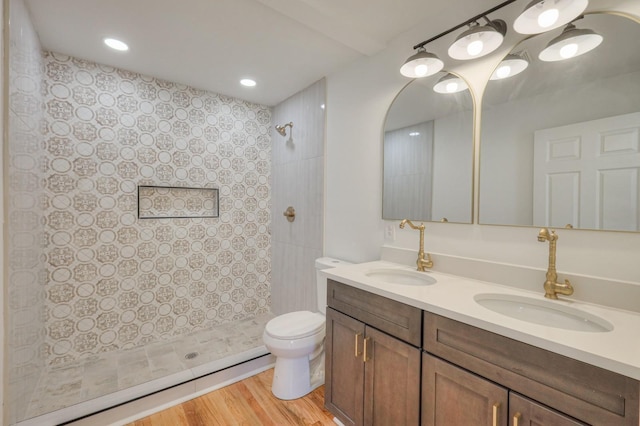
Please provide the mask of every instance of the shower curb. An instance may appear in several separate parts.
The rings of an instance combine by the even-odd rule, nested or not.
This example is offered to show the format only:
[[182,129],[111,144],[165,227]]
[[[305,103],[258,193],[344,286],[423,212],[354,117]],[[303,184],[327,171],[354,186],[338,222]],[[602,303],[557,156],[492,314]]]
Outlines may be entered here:
[[132,395],[125,399],[121,396],[109,395],[17,423],[15,426],[53,426],[57,425],[74,426],[121,426],[213,391],[260,373],[271,368],[275,365],[275,357],[267,352],[263,345],[259,353],[254,352],[253,356],[229,366],[219,367],[204,375],[190,379],[171,383],[154,381],[136,386],[136,395]]

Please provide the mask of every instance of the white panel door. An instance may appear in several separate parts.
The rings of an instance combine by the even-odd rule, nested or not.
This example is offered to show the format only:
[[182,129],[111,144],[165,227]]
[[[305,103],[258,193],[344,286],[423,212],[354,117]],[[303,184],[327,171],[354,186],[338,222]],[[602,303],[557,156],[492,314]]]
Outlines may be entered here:
[[640,112],[535,131],[534,136],[534,176],[533,207],[534,225],[557,227],[563,227],[569,224],[577,228],[640,231]]

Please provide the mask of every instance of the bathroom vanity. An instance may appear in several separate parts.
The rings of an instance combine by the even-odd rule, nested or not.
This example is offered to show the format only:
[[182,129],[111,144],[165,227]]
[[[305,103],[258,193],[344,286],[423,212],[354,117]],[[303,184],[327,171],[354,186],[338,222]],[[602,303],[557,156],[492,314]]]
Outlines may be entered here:
[[377,424],[385,425],[398,424],[418,424],[420,412],[420,370],[421,358],[420,343],[422,339],[422,313],[420,309],[333,281],[328,279],[325,351],[326,355],[325,386],[325,406],[346,425]]
[[[429,280],[421,283],[404,279],[414,272],[408,267],[380,261],[328,271],[325,395],[325,406],[345,425],[379,424],[410,425],[531,425],[638,425],[640,421],[640,346],[634,336],[640,321],[640,314],[594,306],[579,305],[585,313],[594,312],[611,322],[611,328],[600,331],[565,330],[508,318],[477,304],[477,294],[522,294],[535,299],[536,295],[479,281],[428,271]],[[403,284],[396,284],[390,275],[377,280],[371,271],[380,271],[381,266],[385,271],[395,268]],[[568,303],[559,301],[558,307]]]

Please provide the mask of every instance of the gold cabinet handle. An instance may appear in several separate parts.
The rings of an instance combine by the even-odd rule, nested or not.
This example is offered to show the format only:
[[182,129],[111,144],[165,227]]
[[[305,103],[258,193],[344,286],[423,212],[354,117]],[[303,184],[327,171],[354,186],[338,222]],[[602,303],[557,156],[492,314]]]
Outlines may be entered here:
[[500,403],[494,403],[493,406],[493,414],[492,419],[493,417],[492,424],[494,426],[498,426],[498,417],[499,411],[498,411],[500,407]]
[[519,426],[519,422],[521,418],[521,413],[518,412],[514,415],[513,420],[513,426]]
[[363,342],[364,350],[363,359],[364,363],[368,361],[368,357],[367,352],[368,342],[370,341],[370,337],[366,337]]
[[360,354],[359,347],[358,349],[359,341],[359,337],[363,334],[361,333],[356,333],[354,337],[355,337],[355,352],[354,356],[357,358]]

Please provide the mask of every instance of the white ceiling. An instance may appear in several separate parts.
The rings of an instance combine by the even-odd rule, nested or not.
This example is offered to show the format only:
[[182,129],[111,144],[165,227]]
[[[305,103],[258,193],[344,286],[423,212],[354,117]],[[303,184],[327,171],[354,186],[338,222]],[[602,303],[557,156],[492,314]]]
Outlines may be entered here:
[[[385,48],[388,42],[429,17],[442,28],[438,18],[445,8],[465,4],[464,0],[163,0],[25,0],[44,49],[117,67],[266,105],[275,105],[321,78],[328,75],[360,57],[374,54]],[[121,39],[129,44],[130,50],[125,53],[112,51],[102,44],[102,39],[108,36]],[[253,78],[258,84],[254,89],[238,85],[240,78]]]

